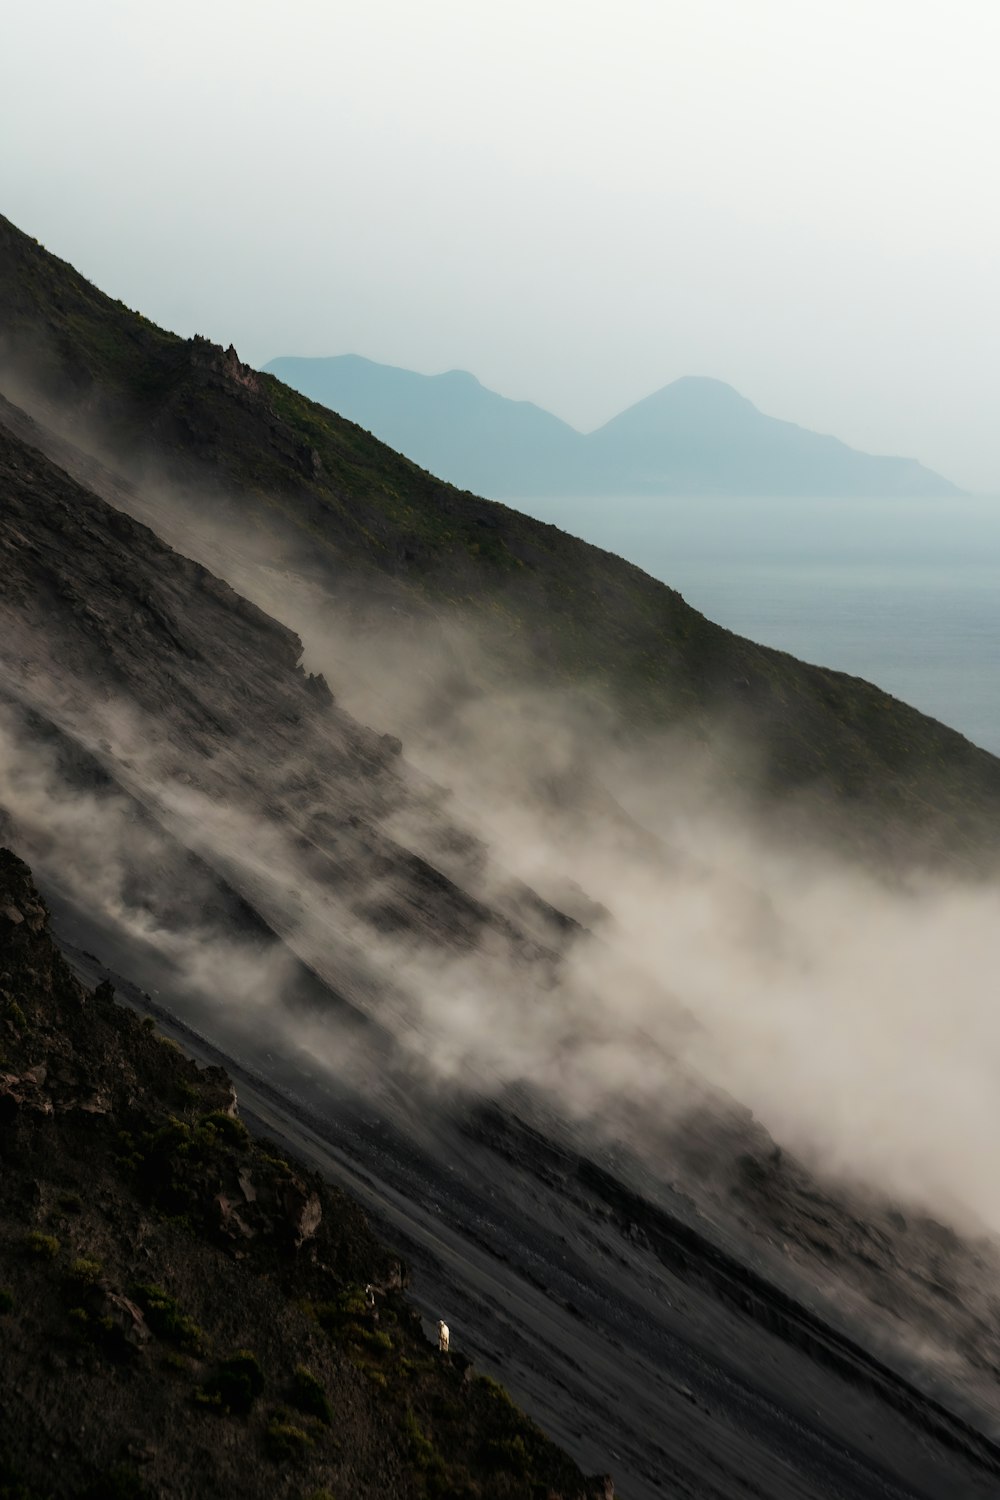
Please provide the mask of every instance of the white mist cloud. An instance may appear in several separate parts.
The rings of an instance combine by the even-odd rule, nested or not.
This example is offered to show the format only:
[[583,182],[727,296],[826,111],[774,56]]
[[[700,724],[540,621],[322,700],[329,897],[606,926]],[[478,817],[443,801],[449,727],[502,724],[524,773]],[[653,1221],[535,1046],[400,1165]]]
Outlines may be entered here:
[[[684,1078],[700,1077],[750,1108],[776,1139],[829,1171],[1000,1229],[1000,1192],[994,1184],[991,1144],[1000,1122],[1000,1014],[995,999],[1000,950],[999,889],[914,875],[897,887],[784,833],[714,776],[680,733],[627,756],[614,746],[611,717],[595,718],[595,703],[535,689],[475,692],[489,677],[490,644],[448,615],[364,624],[285,560],[205,520],[208,508],[161,488],[148,491],[140,517],[302,635],[307,668],[325,672],[341,703],[381,729],[402,734],[415,803],[398,809],[383,829],[484,898],[516,910],[510,879],[516,876],[596,929],[557,964],[516,962],[506,941],[488,932],[474,953],[451,951],[429,931],[402,937],[374,930],[364,912],[381,894],[368,871],[363,890],[334,890],[315,869],[296,827],[265,814],[252,799],[226,801],[165,775],[145,750],[157,735],[119,706],[106,706],[88,736],[105,740],[126,784],[132,779],[179,839],[245,892],[303,961],[396,1033],[402,1045],[454,1080],[490,1089],[525,1077],[552,1091],[580,1115],[616,1114],[615,1100],[674,1118],[686,1098]],[[89,883],[99,891],[116,839],[106,837],[107,809],[61,802],[50,844],[79,847]],[[740,745],[740,778],[752,778],[751,746]],[[130,864],[143,863],[143,851],[129,846]]]
[[[408,1075],[478,1100],[526,1083],[575,1125],[632,1148],[658,1179],[686,1184],[683,1146],[694,1114],[758,1125],[851,1201],[857,1191],[1000,1235],[1000,1203],[991,1150],[1000,1122],[1000,1025],[995,978],[1000,960],[999,888],[910,871],[894,885],[806,840],[733,787],[753,780],[752,747],[740,742],[731,765],[677,734],[623,751],[610,712],[586,696],[490,686],[494,643],[455,616],[427,611],[376,618],[324,593],[295,560],[204,520],[213,508],[153,483],[132,498],[139,518],[302,635],[307,669],[325,672],[341,705],[405,741],[397,794],[364,809],[385,861],[341,847],[348,868],[333,869],[329,835],[352,796],[346,782],[312,775],[340,730],[304,744],[294,767],[235,760],[232,744],[185,746],[131,706],[58,679],[58,663],[28,685],[37,703],[114,778],[89,790],[9,712],[0,719],[0,803],[15,814],[15,846],[51,881],[169,965],[206,1035],[222,1044],[304,1055],[317,1073],[363,1087],[406,1126]],[[499,915],[481,925],[442,922],[440,907],[404,888],[396,856],[413,853]],[[366,1041],[338,1012],[300,1004],[299,966],[304,964],[390,1041]],[[281,941],[242,936],[219,908],[219,882],[246,898]],[[589,928],[567,939],[520,881]],[[940,1363],[946,1328],[928,1339]],[[405,924],[382,920],[401,904]]]

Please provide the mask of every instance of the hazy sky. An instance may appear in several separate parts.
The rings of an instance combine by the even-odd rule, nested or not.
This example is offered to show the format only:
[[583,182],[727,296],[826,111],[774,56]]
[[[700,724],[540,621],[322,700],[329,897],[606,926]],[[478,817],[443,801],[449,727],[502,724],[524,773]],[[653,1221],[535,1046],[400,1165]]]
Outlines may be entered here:
[[503,393],[532,399],[586,428],[681,374],[727,379],[766,411],[830,432],[868,450],[912,454],[970,487],[1000,491],[1000,216],[997,161],[1000,138],[1000,0],[386,0],[35,0],[5,9],[0,117],[0,210],[107,290],[177,332],[209,334],[257,365],[278,354],[356,353],[430,372],[463,366]]

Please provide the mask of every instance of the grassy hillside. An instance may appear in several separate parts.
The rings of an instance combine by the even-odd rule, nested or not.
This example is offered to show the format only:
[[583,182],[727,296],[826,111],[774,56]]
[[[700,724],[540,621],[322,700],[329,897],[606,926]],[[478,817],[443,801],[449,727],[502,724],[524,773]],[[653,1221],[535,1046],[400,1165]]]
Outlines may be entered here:
[[992,860],[994,820],[1000,812],[1000,762],[956,734],[859,679],[800,663],[785,654],[754,645],[707,621],[671,590],[622,560],[504,507],[441,483],[363,431],[200,337],[183,342],[112,300],[5,220],[0,218],[0,307],[6,388],[17,398],[31,381],[37,411],[48,401],[72,409],[134,475],[150,466],[204,492],[207,503],[268,537],[289,538],[330,585],[408,604],[456,605],[488,625],[497,681],[517,676],[554,686],[576,685],[613,701],[625,734],[680,724],[711,754],[713,727],[721,712],[738,742],[752,738],[766,787],[782,792],[810,790],[858,833],[891,847]]

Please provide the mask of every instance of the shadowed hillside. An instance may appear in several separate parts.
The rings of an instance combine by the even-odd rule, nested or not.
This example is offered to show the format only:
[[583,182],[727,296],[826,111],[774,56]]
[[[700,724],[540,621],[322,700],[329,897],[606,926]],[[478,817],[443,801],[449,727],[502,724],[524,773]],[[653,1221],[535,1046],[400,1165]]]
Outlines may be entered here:
[[[2,1409],[25,1481],[76,1493],[199,1493],[187,1465],[202,1464],[213,1493],[484,1495],[572,1495],[580,1480],[499,1398],[427,1349],[357,1211],[291,1162],[306,1161],[380,1218],[407,1259],[420,1312],[451,1321],[456,1347],[496,1374],[585,1469],[613,1471],[634,1500],[988,1497],[997,1486],[996,1244],[941,1222],[955,1205],[1000,1221],[989,1149],[995,1110],[979,973],[954,993],[956,947],[990,972],[993,894],[946,879],[911,890],[902,854],[972,865],[991,859],[1000,764],[866,683],[805,666],[719,630],[634,567],[444,483],[210,343],[162,335],[7,226],[2,239],[7,391],[0,410],[0,808],[4,840],[30,859],[76,983],[44,943],[44,914],[20,863],[0,860],[0,1032],[8,1114],[1,1202],[12,1378]],[[804,844],[807,817],[838,824],[849,847],[896,856],[897,886]],[[202,1062],[227,1067],[256,1145],[228,1117],[225,1087],[112,1006],[107,982]],[[615,757],[648,781],[652,805],[616,802]],[[316,1382],[344,1423],[344,1442],[317,1412]],[[378,1325],[356,1301],[368,1281],[381,1291]],[[184,1418],[194,1436],[175,1462],[171,1434]],[[375,718],[357,708],[356,682],[372,689]]]
[[234,1090],[221,1068],[200,1069],[147,1020],[116,1004],[107,983],[90,993],[74,978],[49,937],[46,912],[26,868],[8,849],[0,849],[0,957],[4,985],[0,1015],[0,1340],[0,1494],[24,1500],[137,1500],[160,1495],[423,1497],[605,1497],[611,1482],[588,1480],[513,1405],[501,1387],[475,1373],[463,1357],[438,1354],[402,1290],[407,1275],[399,1259],[377,1242],[356,1203],[248,1132],[239,1117]]
[[272,555],[304,569],[354,609],[357,622],[377,630],[387,611],[425,621],[457,608],[488,640],[490,681],[477,681],[477,691],[514,680],[578,690],[615,706],[619,733],[680,726],[712,761],[720,714],[738,745],[752,744],[765,789],[807,790],[820,808],[834,808],[839,837],[896,850],[980,858],[1000,799],[1000,764],[960,736],[856,678],[804,664],[735,636],[692,610],[678,594],[629,564],[501,505],[446,486],[360,429],[202,338],[180,341],[114,301],[4,220],[0,222],[0,307],[5,388],[24,405],[107,455],[134,479],[166,480],[190,500],[186,531],[193,550],[204,526],[233,521]]

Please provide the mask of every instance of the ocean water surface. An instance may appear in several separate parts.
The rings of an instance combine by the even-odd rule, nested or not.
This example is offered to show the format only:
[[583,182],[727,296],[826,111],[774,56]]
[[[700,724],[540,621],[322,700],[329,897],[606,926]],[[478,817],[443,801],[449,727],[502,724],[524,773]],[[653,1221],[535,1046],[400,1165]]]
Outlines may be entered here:
[[715,621],[758,642],[783,649],[800,658],[861,676],[961,732],[977,744],[1000,755],[1000,496],[930,500],[732,499],[551,499],[518,501],[516,507],[630,560],[678,590],[690,604]]

